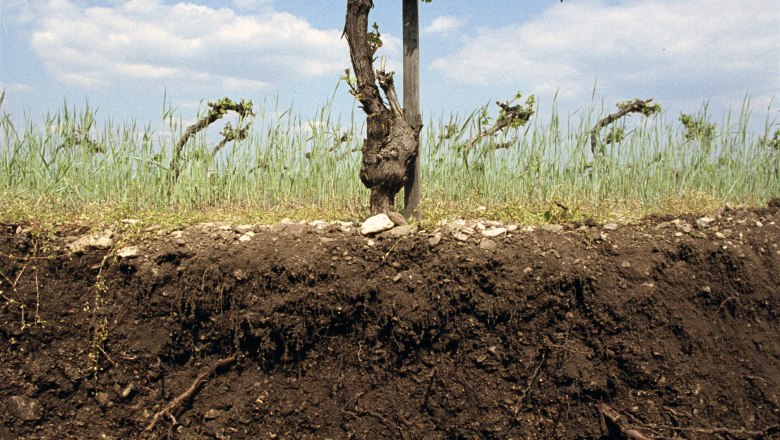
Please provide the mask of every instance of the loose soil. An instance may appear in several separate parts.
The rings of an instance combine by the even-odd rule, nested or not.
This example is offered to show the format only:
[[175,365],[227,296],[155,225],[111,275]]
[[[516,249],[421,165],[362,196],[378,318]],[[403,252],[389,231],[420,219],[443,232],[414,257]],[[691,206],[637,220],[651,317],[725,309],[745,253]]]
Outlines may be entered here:
[[[255,236],[242,242],[236,229],[202,224],[177,233],[127,234],[144,226],[117,226],[112,248],[70,253],[65,246],[84,231],[64,231],[45,240],[17,225],[0,226],[0,438],[46,439],[213,438],[223,439],[462,438],[570,439],[647,438],[779,438],[780,429],[780,207],[723,211],[706,227],[693,216],[671,224],[672,218],[649,218],[636,225],[565,225],[562,231],[523,228],[480,245],[479,230],[463,242],[445,230],[441,242],[432,247],[428,231],[400,238],[387,233],[368,239],[334,225],[319,230],[309,226],[254,228]],[[139,255],[122,258],[115,255],[124,237],[132,237]]]

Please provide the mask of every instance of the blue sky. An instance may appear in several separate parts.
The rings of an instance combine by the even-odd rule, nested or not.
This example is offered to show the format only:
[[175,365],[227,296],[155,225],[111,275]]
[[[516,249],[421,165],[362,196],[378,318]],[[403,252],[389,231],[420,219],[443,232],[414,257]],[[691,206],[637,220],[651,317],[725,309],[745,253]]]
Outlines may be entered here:
[[[568,113],[590,106],[595,84],[595,99],[608,105],[631,98],[653,98],[675,117],[678,112],[695,112],[706,99],[715,116],[739,109],[747,93],[752,99],[753,117],[762,126],[765,118],[780,118],[780,11],[775,0],[582,0],[492,1],[436,0],[420,5],[421,43],[421,95],[424,117],[469,111],[491,100],[511,98],[517,90],[536,95],[543,115],[557,93],[559,108]],[[263,101],[276,99],[304,115],[312,115],[331,96],[349,60],[346,42],[340,38],[347,1],[321,0],[195,0],[187,2],[172,0],[0,0],[0,85],[7,90],[3,110],[18,117],[27,112],[36,120],[61,108],[64,101],[81,108],[87,99],[100,118],[160,125],[164,92],[184,120],[193,119],[200,102],[225,96]],[[381,26],[389,68],[400,72],[401,42],[400,1],[377,0],[370,19]],[[349,112],[354,101],[341,86],[335,102],[337,110]]]

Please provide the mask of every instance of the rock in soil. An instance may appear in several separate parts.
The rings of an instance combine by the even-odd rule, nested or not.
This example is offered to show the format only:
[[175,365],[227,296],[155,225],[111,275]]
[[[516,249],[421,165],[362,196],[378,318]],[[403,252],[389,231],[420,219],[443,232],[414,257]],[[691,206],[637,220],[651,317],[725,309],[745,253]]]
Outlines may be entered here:
[[375,234],[393,228],[396,224],[385,214],[383,213],[370,217],[363,222],[360,228],[360,233],[365,236]]

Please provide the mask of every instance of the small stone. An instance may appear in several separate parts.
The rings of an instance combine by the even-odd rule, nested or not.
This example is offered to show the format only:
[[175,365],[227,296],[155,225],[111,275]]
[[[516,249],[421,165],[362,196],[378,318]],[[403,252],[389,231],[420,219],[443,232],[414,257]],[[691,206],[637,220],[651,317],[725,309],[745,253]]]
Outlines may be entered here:
[[629,268],[631,267],[631,263],[627,260],[625,260],[620,263],[621,268]]
[[403,225],[397,226],[389,230],[388,234],[392,236],[399,237],[407,236],[415,234],[418,232],[419,228],[417,225],[410,225],[406,224],[408,225]]
[[594,230],[591,234],[592,239],[595,241],[602,241],[606,240],[607,236],[604,232],[598,230]]
[[509,224],[511,225],[507,225],[506,228],[507,232],[513,232],[517,230],[518,230],[518,225],[514,224]]
[[186,245],[186,241],[184,239],[180,238],[178,239],[176,239],[175,242],[178,246],[184,246]]
[[131,246],[120,249],[117,254],[118,257],[128,259],[137,257],[139,253],[139,249],[138,246]]
[[393,282],[397,282],[402,278],[402,274],[400,273],[399,273],[395,275],[393,279]]
[[81,237],[71,243],[67,247],[71,252],[77,254],[82,253],[88,249],[106,249],[111,247],[112,243],[110,231],[105,231],[102,236],[98,234],[94,235],[89,235]]
[[35,400],[22,396],[13,396],[8,399],[8,411],[20,420],[33,422],[39,420],[43,417],[43,409],[40,403]]
[[760,228],[764,226],[762,222],[760,221],[756,221],[756,226]]
[[711,223],[715,221],[715,218],[709,217],[702,217],[696,220],[696,225],[700,228],[707,228],[709,227]]
[[483,222],[479,222],[474,225],[474,226],[476,230],[482,231],[486,230],[486,226]]
[[211,408],[213,409],[209,409],[204,415],[204,418],[208,420],[212,420],[217,418],[223,414],[222,410]]
[[374,216],[370,217],[363,222],[360,228],[360,233],[363,235],[369,235],[378,233],[393,228],[395,224],[385,213],[381,213]]
[[541,229],[548,232],[558,233],[563,231],[563,226],[558,224],[547,224],[540,226]]
[[172,231],[170,234],[171,237],[175,239],[178,239],[183,237],[184,232],[180,230],[175,230],[177,231]]
[[428,242],[430,247],[435,247],[439,245],[442,239],[442,235],[439,231],[433,235],[433,236],[429,238]]
[[273,224],[270,228],[270,231],[274,233],[278,233],[282,232],[287,228],[288,224],[289,223],[275,223],[277,224]]
[[247,234],[242,234],[238,239],[238,241],[244,243],[248,242],[252,240],[252,236],[251,236]]
[[309,222],[308,224],[313,227],[317,230],[323,230],[327,228],[328,223],[324,221],[320,220],[316,220],[316,221]]
[[239,233],[245,233],[253,231],[254,225],[249,224],[245,224],[243,225],[239,225],[235,227],[235,231]]
[[138,224],[139,222],[140,224],[140,220],[136,219],[122,219],[121,222],[122,223],[124,224],[133,226]]
[[305,232],[307,228],[307,224],[294,223],[292,223],[287,225],[285,232],[297,237],[301,236]]
[[489,238],[495,238],[506,234],[507,233],[507,229],[503,227],[494,227],[496,228],[487,229],[483,231],[482,230],[482,235]]
[[134,385],[132,383],[128,385],[121,391],[120,396],[123,400],[127,398],[132,394],[134,393],[135,389]]
[[390,220],[397,226],[403,226],[408,224],[405,218],[400,214],[394,211],[390,211],[387,215]]
[[493,240],[489,238],[485,238],[480,242],[479,247],[482,249],[490,251],[494,251],[497,247],[497,243]]
[[602,226],[603,229],[613,231],[618,229],[619,225],[615,223],[607,223]]
[[523,269],[523,273],[527,275],[528,274],[532,272],[534,270],[530,267],[526,267]]
[[454,234],[453,232],[453,237],[457,240],[463,242],[467,242],[470,237],[469,235],[461,232],[455,232]]
[[245,280],[249,277],[248,273],[244,270],[240,268],[236,269],[232,272],[233,277],[235,278],[239,281],[243,281]]

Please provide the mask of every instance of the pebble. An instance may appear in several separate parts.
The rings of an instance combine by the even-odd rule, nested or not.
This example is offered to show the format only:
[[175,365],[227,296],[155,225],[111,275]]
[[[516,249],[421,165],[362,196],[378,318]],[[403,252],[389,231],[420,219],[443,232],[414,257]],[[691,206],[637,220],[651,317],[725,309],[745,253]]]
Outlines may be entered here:
[[118,251],[117,256],[121,258],[127,258],[125,259],[133,258],[137,257],[139,253],[139,249],[138,246],[130,246],[121,249]]
[[705,228],[709,227],[711,223],[715,221],[715,218],[709,217],[702,217],[696,220],[696,225],[700,228]]
[[546,224],[539,227],[544,231],[557,233],[562,232],[564,228],[563,227],[562,225],[554,224]]
[[428,242],[430,247],[435,247],[439,245],[442,239],[442,235],[439,231],[433,235],[433,236],[429,238]]
[[613,231],[618,229],[618,224],[614,223],[606,223],[608,224],[604,224],[602,228],[605,230],[608,230]]
[[204,415],[204,418],[208,420],[215,419],[219,417],[219,416],[223,414],[222,410],[211,408],[213,409],[209,409]]
[[459,241],[464,242],[469,241],[467,240],[471,237],[469,235],[462,232],[455,232],[453,235],[454,238]]
[[489,238],[495,238],[506,234],[507,233],[507,229],[502,227],[496,227],[482,231],[482,235]]
[[113,243],[111,238],[113,235],[113,231],[105,231],[101,234],[97,234],[82,236],[71,243],[66,247],[73,253],[82,253],[88,249],[109,249]]
[[363,222],[360,228],[360,233],[363,235],[369,235],[374,234],[388,230],[394,227],[395,223],[384,213],[381,213],[370,217]]
[[415,234],[418,232],[419,228],[417,225],[410,225],[406,224],[408,225],[403,225],[397,226],[389,230],[388,234],[392,236],[399,237],[407,236]]
[[497,249],[497,243],[493,240],[489,238],[485,238],[480,242],[479,247],[482,249],[490,251]]

